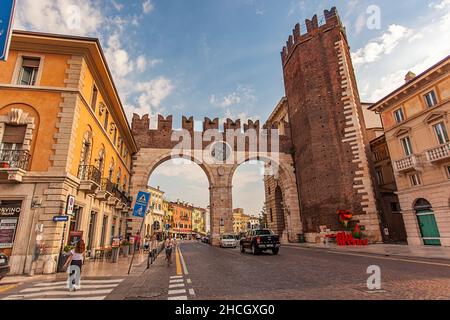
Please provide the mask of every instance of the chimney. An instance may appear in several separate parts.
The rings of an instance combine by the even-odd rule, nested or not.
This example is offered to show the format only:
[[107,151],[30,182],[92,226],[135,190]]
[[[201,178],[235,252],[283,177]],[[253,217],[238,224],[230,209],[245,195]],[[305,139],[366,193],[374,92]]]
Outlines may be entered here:
[[405,83],[407,83],[414,79],[416,76],[416,74],[410,71],[406,74],[405,79]]

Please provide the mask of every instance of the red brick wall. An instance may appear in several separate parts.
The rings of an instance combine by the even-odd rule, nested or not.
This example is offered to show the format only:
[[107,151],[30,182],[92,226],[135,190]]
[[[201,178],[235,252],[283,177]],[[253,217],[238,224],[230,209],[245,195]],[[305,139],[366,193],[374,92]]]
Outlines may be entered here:
[[[321,225],[325,225],[335,230],[341,229],[335,212],[342,209],[350,210],[358,214],[363,212],[361,195],[353,188],[355,173],[358,169],[357,164],[352,162],[354,158],[350,144],[341,142],[344,138],[346,123],[342,98],[342,87],[337,53],[335,43],[344,39],[348,56],[349,55],[346,37],[337,13],[325,11],[326,23],[318,27],[317,16],[307,22],[308,32],[301,36],[298,24],[282,55],[286,95],[288,100],[292,134],[295,151],[295,163],[304,232],[318,232]],[[356,86],[353,68],[351,68],[352,83]],[[365,126],[362,119],[361,126],[365,132]],[[356,97],[359,104],[359,97]]]

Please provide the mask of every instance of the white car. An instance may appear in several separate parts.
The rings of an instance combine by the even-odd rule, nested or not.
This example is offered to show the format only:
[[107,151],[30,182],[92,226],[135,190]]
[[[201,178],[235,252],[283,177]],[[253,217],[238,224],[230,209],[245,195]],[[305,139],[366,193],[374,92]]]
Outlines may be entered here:
[[238,241],[237,241],[235,236],[231,234],[225,234],[220,237],[220,247],[223,248],[236,248],[238,244]]

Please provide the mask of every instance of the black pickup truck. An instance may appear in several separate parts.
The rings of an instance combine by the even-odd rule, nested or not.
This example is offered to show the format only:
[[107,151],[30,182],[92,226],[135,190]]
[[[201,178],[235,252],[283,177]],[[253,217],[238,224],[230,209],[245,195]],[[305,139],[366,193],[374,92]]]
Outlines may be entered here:
[[254,230],[248,231],[244,238],[240,242],[240,249],[242,253],[246,253],[246,249],[251,249],[252,253],[256,255],[264,251],[271,250],[275,256],[278,254],[281,245],[280,244],[279,236],[274,234],[271,230],[265,229],[258,230]]

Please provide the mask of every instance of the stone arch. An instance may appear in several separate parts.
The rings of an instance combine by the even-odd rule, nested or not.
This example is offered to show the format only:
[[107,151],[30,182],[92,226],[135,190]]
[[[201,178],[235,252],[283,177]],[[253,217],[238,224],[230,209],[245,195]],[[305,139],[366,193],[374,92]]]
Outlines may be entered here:
[[[284,243],[293,242],[298,239],[298,234],[302,232],[301,215],[298,197],[296,180],[293,160],[291,155],[279,153],[273,156],[269,155],[262,155],[254,156],[246,155],[236,164],[232,166],[228,182],[228,186],[232,187],[234,175],[238,167],[244,163],[254,160],[258,160],[267,164],[272,164],[279,170],[273,175],[276,185],[271,196],[275,196],[276,187],[279,187],[281,192],[281,197],[283,202],[281,211],[277,214],[281,215],[284,222],[284,227],[278,227],[275,219],[273,223],[269,223],[269,227],[280,235]],[[277,215],[275,206],[272,210],[273,216]],[[269,208],[266,208],[267,214],[269,214]],[[268,203],[267,194],[265,203]]]
[[173,157],[173,150],[149,149],[141,149],[138,154],[137,159],[134,163],[133,167],[135,172],[132,177],[131,182],[131,187],[135,193],[138,189],[146,187],[151,175],[158,166],[169,160],[180,158],[190,160],[199,166],[205,172],[210,186],[214,186],[214,175],[211,168],[206,165],[201,163],[201,159],[194,155],[178,157]]

